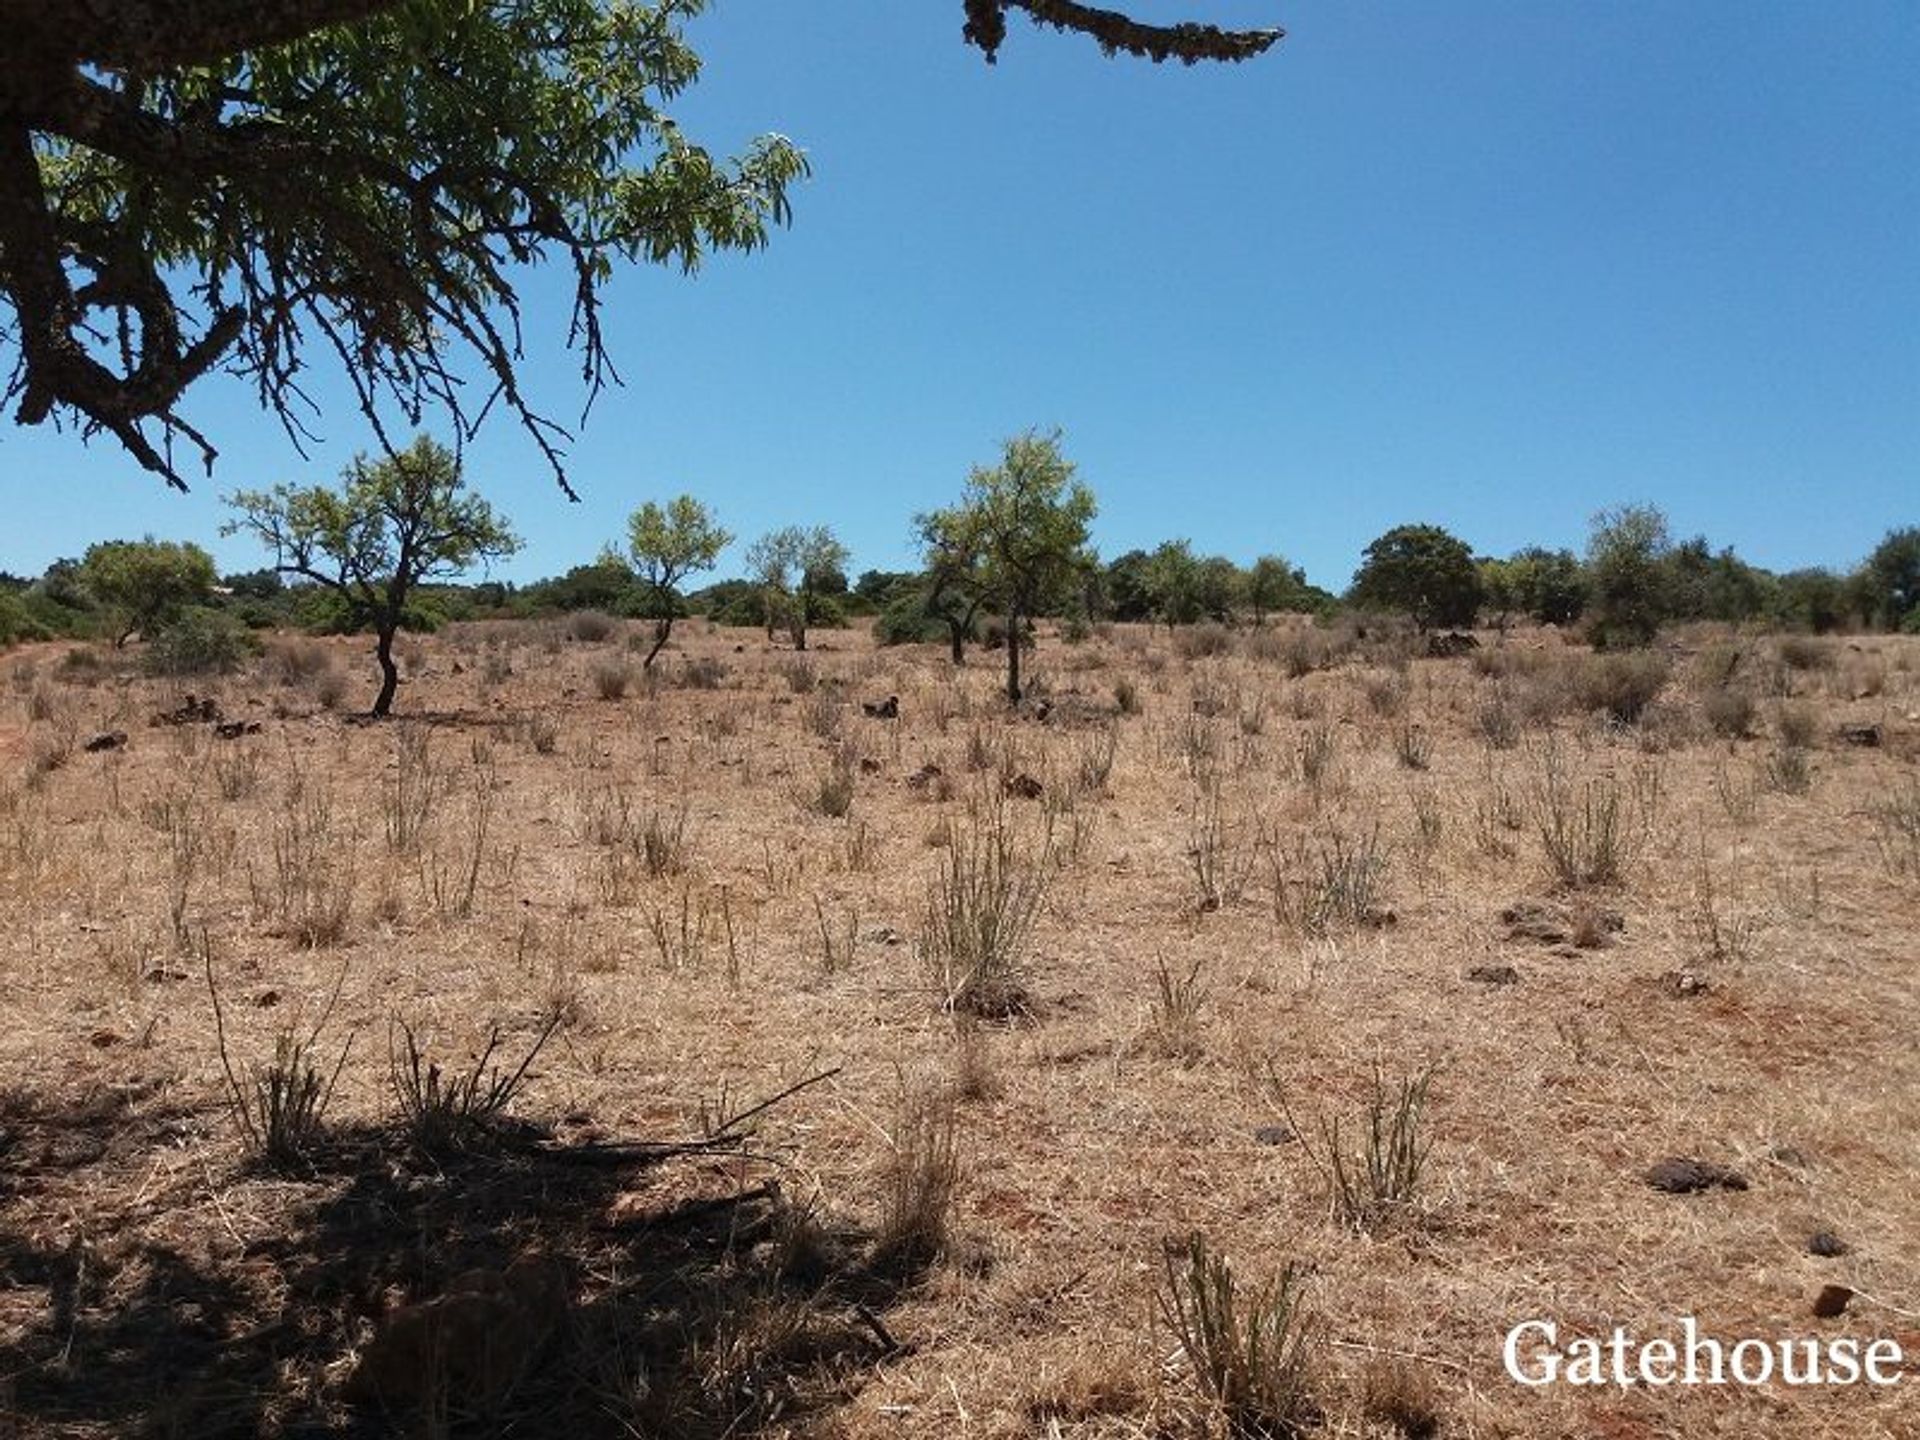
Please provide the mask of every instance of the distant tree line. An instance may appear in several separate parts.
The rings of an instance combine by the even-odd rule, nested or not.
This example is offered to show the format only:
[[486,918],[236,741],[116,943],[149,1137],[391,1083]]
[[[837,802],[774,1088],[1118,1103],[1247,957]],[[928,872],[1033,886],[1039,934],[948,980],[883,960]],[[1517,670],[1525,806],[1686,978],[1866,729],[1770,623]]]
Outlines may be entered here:
[[631,517],[623,546],[608,545],[590,562],[528,585],[468,576],[474,567],[514,553],[520,543],[486,501],[468,490],[454,454],[429,438],[382,460],[355,459],[336,486],[282,487],[230,496],[235,517],[224,530],[257,539],[272,562],[266,568],[218,577],[210,553],[196,544],[152,539],[105,541],[30,578],[0,573],[0,645],[60,637],[101,639],[121,648],[138,638],[154,668],[217,668],[245,657],[258,630],[370,634],[381,671],[380,714],[394,699],[393,637],[466,619],[531,618],[592,610],[649,624],[648,667],[668,644],[675,621],[689,615],[760,629],[805,650],[811,632],[868,616],[881,643],[943,643],[958,664],[973,646],[1001,652],[1010,699],[1022,693],[1021,659],[1041,618],[1058,622],[1070,639],[1098,623],[1261,625],[1284,613],[1323,618],[1342,608],[1405,617],[1422,630],[1519,623],[1576,627],[1599,648],[1645,645],[1668,624],[1701,620],[1819,632],[1853,628],[1920,632],[1920,525],[1892,530],[1855,569],[1767,571],[1700,537],[1674,542],[1665,516],[1652,505],[1624,505],[1596,515],[1583,553],[1529,545],[1504,558],[1482,555],[1436,524],[1398,525],[1370,543],[1348,591],[1335,596],[1276,553],[1242,565],[1177,539],[1102,561],[1090,543],[1096,500],[1064,454],[1058,433],[1029,432],[1007,441],[997,464],[973,469],[954,504],[913,517],[917,569],[850,573],[851,553],[827,526],[787,526],[762,535],[745,550],[746,574],[696,587],[735,538],[694,495],[645,502]]

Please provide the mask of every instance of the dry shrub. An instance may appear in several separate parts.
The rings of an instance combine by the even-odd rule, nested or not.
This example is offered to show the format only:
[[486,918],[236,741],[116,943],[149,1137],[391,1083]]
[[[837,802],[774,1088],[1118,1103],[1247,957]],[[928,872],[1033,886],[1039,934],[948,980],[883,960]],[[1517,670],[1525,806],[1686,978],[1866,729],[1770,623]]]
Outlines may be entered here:
[[1801,702],[1788,702],[1780,704],[1775,713],[1775,732],[1781,744],[1791,748],[1805,749],[1811,746],[1816,735],[1818,721],[1817,714],[1811,706]]
[[1579,710],[1589,713],[1599,711],[1618,724],[1635,724],[1666,683],[1671,669],[1665,657],[1650,651],[1621,651],[1586,655],[1573,667],[1570,678]]
[[1004,810],[996,804],[971,813],[965,825],[952,827],[927,893],[918,952],[945,1009],[982,1018],[1005,1018],[1027,1009],[1026,967],[1028,945],[1049,870],[1048,856],[1025,853]]
[[955,1108],[951,1097],[924,1090],[906,1096],[889,1139],[891,1150],[881,1181],[881,1211],[875,1242],[875,1264],[883,1270],[911,1274],[924,1270],[945,1253],[950,1244],[961,1179]]
[[586,610],[572,613],[565,623],[565,630],[568,637],[576,642],[597,644],[613,638],[619,629],[618,621],[602,612]]
[[1634,853],[1636,836],[1629,804],[1618,781],[1611,776],[1592,777],[1576,785],[1563,774],[1551,756],[1544,762],[1533,793],[1533,815],[1549,868],[1558,885],[1570,889],[1618,885]]
[[1216,622],[1204,622],[1176,630],[1174,634],[1174,646],[1180,657],[1190,660],[1221,656],[1231,653],[1233,646],[1233,636],[1226,626]]
[[1344,1135],[1338,1116],[1322,1118],[1320,1150],[1308,1146],[1308,1153],[1327,1180],[1332,1208],[1337,1218],[1357,1232],[1371,1232],[1407,1217],[1415,1203],[1431,1142],[1421,1129],[1434,1068],[1430,1067],[1389,1084],[1376,1063],[1361,1132],[1357,1142]]
[[[448,1068],[424,1054],[410,1025],[399,1019],[389,1029],[389,1078],[396,1103],[413,1142],[429,1154],[441,1154],[468,1147],[484,1139],[501,1120],[526,1079],[530,1067],[560,1023],[558,1012],[550,1014],[518,1064],[509,1070],[494,1062],[503,1039],[497,1026],[492,1029],[485,1047],[462,1067]],[[394,1043],[396,1029],[403,1043]]]
[[606,659],[598,662],[591,667],[590,678],[596,694],[602,701],[617,701],[625,698],[633,679],[633,671],[627,663],[618,659]]
[[1157,1295],[1160,1311],[1184,1354],[1213,1421],[1232,1440],[1282,1440],[1305,1433],[1316,1424],[1320,1412],[1312,1397],[1315,1331],[1303,1301],[1308,1270],[1289,1261],[1272,1284],[1250,1292],[1241,1290],[1229,1260],[1211,1252],[1199,1232],[1163,1247],[1164,1276]]
[[1702,711],[1714,733],[1724,738],[1734,739],[1743,738],[1750,734],[1758,706],[1754,698],[1744,687],[1728,685],[1709,690],[1702,700]]
[[1830,642],[1817,636],[1789,634],[1780,637],[1777,643],[1777,650],[1780,661],[1790,669],[1800,671],[1828,670],[1834,665],[1834,651]]
[[292,636],[275,638],[267,642],[262,653],[261,670],[267,681],[289,688],[298,688],[311,685],[334,664],[332,653],[326,646],[315,640]]
[[1370,1361],[1362,1376],[1362,1408],[1365,1416],[1405,1440],[1431,1440],[1442,1433],[1442,1411],[1438,1391],[1429,1374],[1405,1359],[1382,1356]]

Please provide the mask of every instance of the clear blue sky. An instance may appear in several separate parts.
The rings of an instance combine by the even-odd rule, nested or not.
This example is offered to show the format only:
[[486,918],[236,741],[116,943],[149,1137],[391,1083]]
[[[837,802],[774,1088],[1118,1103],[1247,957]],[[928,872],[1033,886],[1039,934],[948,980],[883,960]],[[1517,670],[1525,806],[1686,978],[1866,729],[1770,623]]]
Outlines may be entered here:
[[[469,474],[530,542],[502,574],[525,580],[590,559],[640,500],[692,490],[746,539],[781,523],[830,523],[853,548],[856,568],[907,566],[911,513],[947,501],[1008,434],[1056,424],[1102,506],[1095,537],[1107,556],[1177,535],[1242,561],[1277,551],[1339,588],[1371,538],[1398,522],[1436,521],[1488,554],[1535,542],[1580,546],[1592,511],[1623,499],[1662,505],[1679,537],[1699,532],[1769,567],[1853,563],[1892,525],[1920,523],[1920,9],[1898,3],[1263,3],[1229,0],[1137,5],[1138,14],[1286,25],[1288,39],[1244,67],[1185,69],[1103,58],[1090,43],[1013,22],[997,67],[961,45],[959,0],[722,0],[691,31],[708,71],[675,111],[685,131],[719,151],[775,129],[808,147],[816,175],[797,195],[795,226],[759,255],[718,260],[698,276],[632,271],[609,294],[609,336],[627,388],[604,395],[571,455],[583,505],[566,504],[518,428],[497,419],[470,453]],[[147,533],[208,543],[228,569],[261,563],[243,542],[216,540],[223,490],[331,476],[371,439],[335,384],[321,446],[306,464],[240,387],[222,382],[191,396],[187,413],[222,444],[216,477],[176,497],[109,444],[0,424],[0,568],[31,572],[96,540]],[[545,274],[532,281],[535,391],[564,419],[580,408],[562,294]]]

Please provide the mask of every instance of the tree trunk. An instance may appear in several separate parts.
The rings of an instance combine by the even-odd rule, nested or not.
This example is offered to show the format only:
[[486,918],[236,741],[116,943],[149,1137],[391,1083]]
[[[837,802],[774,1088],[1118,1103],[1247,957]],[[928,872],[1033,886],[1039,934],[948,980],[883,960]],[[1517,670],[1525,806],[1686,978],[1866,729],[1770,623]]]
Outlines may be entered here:
[[1008,656],[1007,695],[1010,703],[1017,704],[1022,697],[1020,674],[1020,654],[1021,616],[1018,606],[1011,606],[1007,618],[1006,644]]
[[383,626],[378,630],[375,654],[382,672],[382,683],[371,712],[374,717],[383,718],[389,715],[396,692],[399,679],[397,666],[392,653],[392,649],[396,626]]
[[658,654],[667,642],[670,634],[672,619],[668,618],[655,621],[655,636],[654,641],[643,662],[643,670],[649,670]]
[[956,666],[965,666],[964,644],[967,626],[964,621],[959,618],[949,615],[946,619],[950,634],[951,661]]

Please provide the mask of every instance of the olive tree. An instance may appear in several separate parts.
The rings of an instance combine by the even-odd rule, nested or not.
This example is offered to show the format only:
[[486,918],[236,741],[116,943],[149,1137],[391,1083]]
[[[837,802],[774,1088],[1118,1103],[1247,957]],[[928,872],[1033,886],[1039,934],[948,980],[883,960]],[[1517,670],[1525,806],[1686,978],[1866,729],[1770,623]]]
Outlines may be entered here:
[[1061,454],[1059,433],[1029,432],[1006,442],[1000,465],[973,468],[958,505],[916,517],[931,574],[950,576],[949,586],[958,594],[969,596],[974,609],[983,604],[996,608],[1006,617],[1007,699],[1017,703],[1022,697],[1020,666],[1024,626],[1093,562],[1086,549],[1096,505],[1091,489],[1073,477],[1075,467]]
[[189,543],[159,542],[149,536],[141,541],[102,542],[89,547],[81,563],[81,578],[85,589],[111,618],[116,648],[137,632],[147,640],[189,606],[210,599],[217,575],[212,557],[201,547]]
[[720,527],[706,507],[691,495],[682,494],[663,507],[655,501],[646,501],[629,519],[629,555],[644,586],[654,625],[654,640],[643,661],[643,669],[649,669],[668,640],[682,603],[678,587],[690,575],[710,571],[734,536]]
[[[567,342],[578,344],[589,398],[610,376],[600,321],[600,296],[623,263],[694,266],[712,251],[757,249],[789,215],[788,190],[807,170],[801,150],[779,135],[756,140],[737,161],[720,160],[681,131],[667,112],[700,70],[682,31],[706,0],[0,0],[0,352],[13,352],[3,394],[21,424],[57,423],[112,436],[143,466],[184,489],[176,441],[211,467],[216,446],[182,408],[189,389],[217,370],[242,376],[296,436],[312,409],[305,386],[316,355],[337,358],[385,449],[388,416],[413,420],[430,404],[464,435],[496,406],[519,417],[565,484],[558,427],[534,411],[520,384],[521,274],[556,259],[571,282]],[[1004,38],[1008,10],[1152,60],[1243,60],[1272,46],[1280,33],[1147,23],[1068,0],[963,0],[965,40],[992,58]],[[487,384],[462,386],[471,367]]]
[[458,458],[445,446],[424,435],[390,457],[357,457],[346,467],[340,488],[277,486],[270,491],[239,491],[227,501],[240,513],[222,533],[250,535],[268,548],[276,571],[328,589],[342,601],[352,623],[373,630],[381,684],[370,713],[379,718],[390,714],[399,679],[392,646],[416,587],[426,581],[449,578],[517,551],[521,543],[483,497],[467,491]]
[[834,577],[840,577],[844,586],[844,570],[851,553],[827,527],[788,526],[761,537],[747,552],[747,566],[762,588],[769,636],[778,625],[785,625],[796,650],[805,651],[809,626],[819,619],[826,587]]
[[1671,595],[1666,561],[1672,548],[1665,514],[1651,505],[1623,505],[1594,515],[1587,553],[1589,635],[1597,648],[1647,645],[1671,614]]

